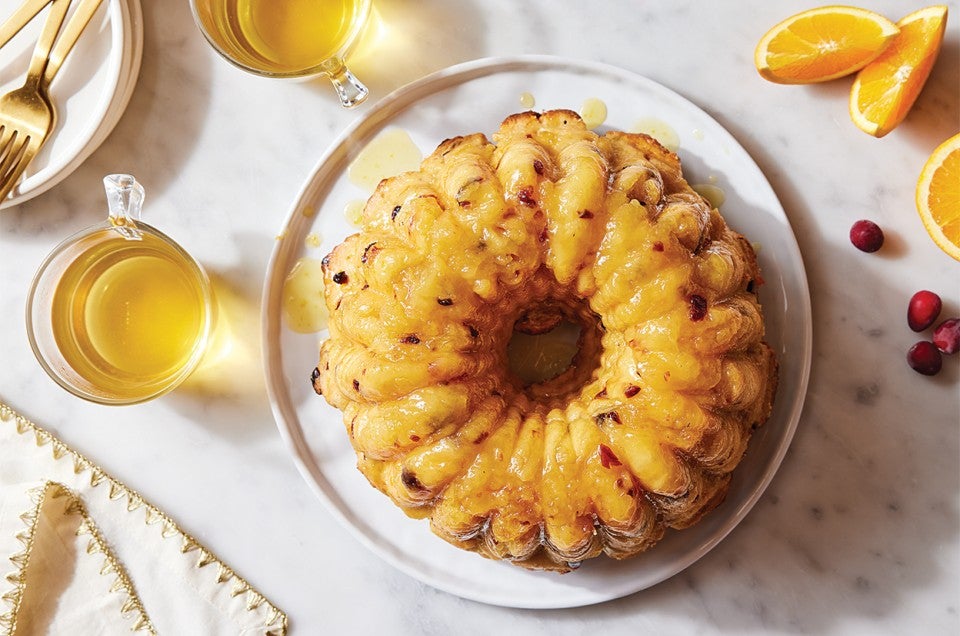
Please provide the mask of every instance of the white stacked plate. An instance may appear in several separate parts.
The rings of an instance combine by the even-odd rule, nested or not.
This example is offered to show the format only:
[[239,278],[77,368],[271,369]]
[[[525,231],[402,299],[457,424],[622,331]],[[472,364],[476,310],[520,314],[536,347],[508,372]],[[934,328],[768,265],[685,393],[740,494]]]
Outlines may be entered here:
[[[116,125],[128,104],[138,77],[143,47],[142,11],[139,0],[104,0],[50,87],[50,97],[57,111],[56,127],[42,150],[27,168],[23,178],[0,207],[5,208],[17,205],[47,191],[68,176],[99,147]],[[18,34],[0,49],[0,95],[17,88],[23,84],[32,53],[47,13],[45,9]],[[5,21],[23,0],[0,0],[0,22]]]

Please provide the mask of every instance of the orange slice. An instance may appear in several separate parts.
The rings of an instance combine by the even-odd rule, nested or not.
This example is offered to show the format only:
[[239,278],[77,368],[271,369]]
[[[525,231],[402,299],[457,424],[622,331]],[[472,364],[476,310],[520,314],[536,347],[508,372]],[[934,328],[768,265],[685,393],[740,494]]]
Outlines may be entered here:
[[954,259],[960,261],[960,133],[940,145],[932,154],[924,166],[917,184],[916,201],[919,214],[927,231],[939,247]]
[[878,57],[899,31],[898,27],[882,15],[860,8],[844,6],[827,6],[801,12],[777,24],[762,37],[755,51],[755,65],[761,76],[773,82],[788,84],[797,84],[827,81],[852,73],[862,68]]
[[859,72],[852,87],[850,98],[850,114],[855,124],[864,131],[876,137],[882,137],[891,131],[904,119],[923,88],[939,52],[946,24],[947,6],[939,5],[925,8],[906,16],[897,23],[900,32],[878,58]]

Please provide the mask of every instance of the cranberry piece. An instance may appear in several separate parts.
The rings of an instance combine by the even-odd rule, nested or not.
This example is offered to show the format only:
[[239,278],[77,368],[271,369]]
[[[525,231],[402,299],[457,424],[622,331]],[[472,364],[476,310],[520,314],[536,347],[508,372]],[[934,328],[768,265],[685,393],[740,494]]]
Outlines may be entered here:
[[520,190],[517,195],[518,201],[528,207],[536,207],[536,201],[533,196],[533,188],[529,186]]
[[934,330],[932,341],[942,353],[949,354],[953,354],[960,350],[960,318],[952,318],[944,321]]
[[598,424],[602,424],[606,422],[613,422],[617,424],[621,424],[622,422],[620,417],[616,411],[612,411],[599,414],[595,416],[595,420]]
[[599,444],[599,454],[601,463],[604,468],[609,468],[612,466],[621,466],[622,462],[617,457],[613,451],[607,446],[603,444]]
[[932,342],[926,341],[920,341],[915,344],[908,350],[907,357],[908,364],[916,371],[921,374],[930,376],[935,375],[941,370],[942,364],[942,357],[940,352]]
[[401,481],[408,490],[415,492],[425,492],[428,490],[414,473],[405,468],[401,472]]
[[884,234],[880,227],[875,223],[869,220],[859,220],[853,224],[850,230],[850,239],[854,246],[865,252],[874,252],[880,249],[884,241]]
[[913,331],[918,332],[922,331],[933,324],[942,309],[942,302],[940,298],[936,293],[926,290],[922,290],[915,293],[909,301],[907,318],[909,326]]
[[690,319],[695,322],[702,320],[707,314],[708,308],[708,304],[705,298],[699,295],[694,294],[689,297],[689,305],[690,303],[689,313]]

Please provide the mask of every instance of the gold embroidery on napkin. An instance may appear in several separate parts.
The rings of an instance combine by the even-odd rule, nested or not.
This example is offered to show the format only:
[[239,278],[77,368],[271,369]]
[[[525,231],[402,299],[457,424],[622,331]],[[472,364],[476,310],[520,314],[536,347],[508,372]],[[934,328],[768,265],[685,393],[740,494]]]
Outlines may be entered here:
[[[164,539],[179,537],[181,544],[181,550],[185,553],[199,549],[199,555],[194,567],[201,568],[212,563],[218,564],[216,583],[221,586],[233,580],[232,596],[246,595],[246,610],[260,615],[267,636],[286,636],[288,627],[287,615],[271,603],[245,580],[213,554],[201,546],[200,542],[185,532],[165,513],[143,499],[141,495],[115,479],[94,463],[65,444],[49,432],[20,415],[0,400],[0,424],[12,422],[16,427],[17,432],[22,435],[33,433],[37,446],[51,445],[55,460],[72,462],[75,474],[90,472],[90,483],[92,487],[108,486],[109,498],[114,500],[126,496],[128,510],[144,509],[144,518],[147,525],[162,523],[160,534]],[[0,626],[6,627],[4,620],[8,615],[15,616],[16,612],[0,615]],[[15,584],[19,582],[19,578],[12,580],[9,574],[6,580]],[[6,620],[15,622],[15,617]],[[0,602],[6,599],[0,596]],[[7,634],[13,634],[12,628]]]
[[12,609],[0,617],[0,625],[6,629],[5,636],[11,636],[16,632],[29,592],[27,584],[30,577],[30,565],[41,523],[41,512],[47,507],[60,506],[52,515],[56,517],[77,517],[74,533],[78,536],[89,536],[85,550],[88,555],[101,554],[104,560],[99,570],[102,576],[115,575],[115,579],[109,590],[114,593],[122,593],[124,598],[120,612],[124,619],[132,621],[131,631],[145,631],[155,636],[156,632],[126,572],[106,543],[97,527],[90,517],[81,499],[64,485],[49,480],[28,492],[32,507],[19,516],[26,527],[15,536],[25,546],[23,551],[8,558],[18,569],[6,578],[15,586],[1,597]]

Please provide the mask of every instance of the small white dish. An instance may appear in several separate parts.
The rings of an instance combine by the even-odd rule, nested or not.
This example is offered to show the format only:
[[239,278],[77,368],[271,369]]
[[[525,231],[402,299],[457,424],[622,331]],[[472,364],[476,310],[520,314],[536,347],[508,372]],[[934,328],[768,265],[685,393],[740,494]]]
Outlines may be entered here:
[[[24,176],[7,199],[0,203],[0,209],[15,206],[48,190],[71,174],[104,140],[119,120],[130,98],[138,75],[142,51],[143,30],[140,0],[105,0],[87,27],[50,87],[50,96],[57,110],[57,121],[54,131],[41,151],[26,169]],[[0,48],[0,95],[22,85],[30,57],[46,16],[46,9],[4,46]],[[14,11],[20,0],[0,0],[0,19],[5,19]]]
[[[612,66],[540,56],[478,60],[442,70],[394,92],[365,113],[329,147],[297,197],[275,247],[268,269],[262,301],[262,336],[267,387],[275,418],[302,474],[333,515],[364,545],[400,570],[432,586],[471,600],[509,607],[554,608],[581,606],[621,597],[656,584],[690,566],[721,541],[750,511],[770,482],[790,444],[802,410],[811,362],[812,326],[809,291],[802,258],[785,212],[762,172],[741,145],[708,114],[678,94],[646,78]],[[366,481],[355,467],[356,459],[342,425],[342,415],[313,392],[309,376],[318,359],[318,335],[295,334],[281,321],[283,279],[301,257],[320,258],[355,230],[344,217],[346,204],[367,195],[349,181],[346,174],[350,162],[379,132],[388,127],[403,128],[426,155],[444,139],[481,130],[489,136],[506,116],[524,109],[519,99],[530,92],[538,110],[565,108],[578,111],[587,98],[601,98],[608,108],[606,127],[628,130],[640,120],[652,118],[677,132],[685,174],[691,183],[714,183],[726,193],[721,210],[730,225],[760,245],[759,259],[765,284],[759,289],[767,325],[767,340],[780,360],[780,386],[769,421],[754,434],[745,458],[735,472],[727,500],[691,529],[670,532],[652,550],[628,560],[592,559],[567,575],[529,571],[455,548],[431,533],[426,522],[412,520]],[[319,247],[307,237],[323,237]],[[336,538],[324,537],[325,546]]]

